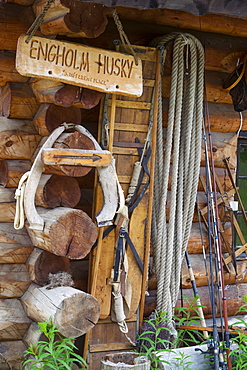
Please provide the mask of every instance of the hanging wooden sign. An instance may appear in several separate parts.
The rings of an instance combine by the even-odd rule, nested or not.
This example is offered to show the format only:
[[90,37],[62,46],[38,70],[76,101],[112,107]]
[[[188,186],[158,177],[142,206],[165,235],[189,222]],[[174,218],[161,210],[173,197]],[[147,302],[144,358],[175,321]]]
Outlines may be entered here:
[[26,43],[27,35],[20,35],[18,42],[16,60],[16,68],[21,75],[33,77],[40,77],[52,80],[55,80],[100,91],[112,93],[117,93],[125,95],[142,96],[142,67],[140,59],[137,66],[133,56],[117,52],[71,43],[41,37],[33,36],[29,43]]

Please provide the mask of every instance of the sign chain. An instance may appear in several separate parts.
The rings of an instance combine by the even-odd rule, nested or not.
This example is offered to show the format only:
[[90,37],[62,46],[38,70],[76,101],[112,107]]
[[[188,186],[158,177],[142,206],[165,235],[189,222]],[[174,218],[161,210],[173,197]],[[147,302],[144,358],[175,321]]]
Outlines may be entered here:
[[[129,52],[133,55],[135,60],[135,64],[138,65],[138,59],[137,55],[134,50],[125,32],[124,32],[122,24],[116,11],[116,9],[114,9],[112,13],[113,14],[113,18],[118,30],[120,37],[122,43],[126,53],[130,53]],[[127,47],[128,45],[129,50],[128,52],[126,45]]]
[[36,32],[42,22],[47,11],[48,11],[52,4],[55,0],[48,0],[42,11],[39,15],[35,20],[28,30],[27,33],[29,35],[27,39],[24,41],[28,44],[32,37]]

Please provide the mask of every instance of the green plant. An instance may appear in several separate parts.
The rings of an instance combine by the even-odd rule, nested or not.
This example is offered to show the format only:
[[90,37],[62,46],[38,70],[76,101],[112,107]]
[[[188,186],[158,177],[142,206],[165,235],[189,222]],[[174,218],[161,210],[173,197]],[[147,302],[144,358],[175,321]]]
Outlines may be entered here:
[[48,340],[41,340],[30,346],[24,353],[26,358],[22,366],[23,369],[36,370],[62,370],[60,369],[68,370],[72,370],[73,364],[77,364],[87,369],[87,365],[84,359],[73,351],[77,349],[73,342],[71,338],[65,338],[60,334],[55,325],[51,322],[44,322],[42,323],[38,323],[40,330],[45,336]]
[[144,322],[144,330],[138,338],[138,351],[141,356],[146,356],[150,360],[151,366],[151,370],[157,369],[161,370],[160,363],[164,363],[169,364],[169,362],[162,359],[161,358],[165,351],[167,352],[171,352],[170,345],[171,347],[170,335],[171,337],[171,329],[167,326],[169,326],[168,319],[166,318],[164,313],[158,313],[156,310],[152,316]]
[[[198,297],[195,297],[192,301],[185,297],[184,298],[187,302],[187,307],[177,307],[175,308],[177,315],[173,318],[172,323],[163,312],[159,313],[156,311],[151,315],[149,319],[144,322],[143,331],[140,335],[137,341],[139,345],[138,350],[141,355],[147,356],[151,363],[151,370],[157,369],[161,369],[160,364],[163,363],[168,365],[186,370],[192,370],[189,366],[191,363],[187,361],[189,357],[180,352],[178,357],[171,360],[171,362],[163,359],[164,352],[173,353],[175,348],[178,348],[197,344],[201,343],[204,339],[199,331],[195,330],[181,328],[185,323],[187,327],[193,324],[197,325],[200,318],[198,312],[199,305],[198,304]],[[176,337],[174,335],[173,325],[175,322],[178,328]]]
[[[230,353],[233,359],[233,363],[232,370],[246,370],[247,368],[247,325],[246,321],[238,317],[238,321],[234,323],[234,326],[242,326],[242,329],[237,330],[238,334],[233,338],[232,337],[232,342],[233,346],[235,344],[236,348],[232,349]],[[244,296],[244,303],[239,309],[236,313],[236,315],[240,313],[246,313],[247,309],[247,296]]]
[[176,312],[176,316],[174,316],[174,320],[178,329],[177,332],[177,337],[173,342],[173,348],[187,347],[193,345],[201,344],[204,340],[202,333],[195,329],[183,329],[182,327],[183,325],[188,326],[198,325],[198,322],[200,322],[200,317],[198,311],[199,307],[204,307],[198,304],[199,300],[200,302],[199,296],[195,296],[192,300],[185,296],[183,298],[187,303],[187,307],[176,307],[174,308]]
[[174,369],[189,370],[197,370],[192,368],[189,366],[194,363],[187,361],[190,357],[189,355],[185,355],[183,352],[179,352],[178,355],[178,357],[175,357],[171,362],[171,364]]

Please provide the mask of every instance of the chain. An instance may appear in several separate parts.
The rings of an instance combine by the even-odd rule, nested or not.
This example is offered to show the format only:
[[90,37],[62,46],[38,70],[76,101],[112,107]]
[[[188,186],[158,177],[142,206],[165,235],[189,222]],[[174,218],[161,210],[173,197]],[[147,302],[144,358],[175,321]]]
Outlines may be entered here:
[[29,35],[25,42],[28,43],[36,32],[42,22],[47,11],[48,11],[52,4],[55,0],[48,0],[42,11],[39,15],[35,20],[28,30],[27,33]]
[[122,24],[117,14],[116,9],[114,9],[112,13],[113,14],[113,18],[118,30],[120,36],[121,42],[124,48],[126,53],[131,53],[134,57],[136,66],[137,64],[138,66],[138,57],[129,41],[129,40],[125,32],[124,32]]

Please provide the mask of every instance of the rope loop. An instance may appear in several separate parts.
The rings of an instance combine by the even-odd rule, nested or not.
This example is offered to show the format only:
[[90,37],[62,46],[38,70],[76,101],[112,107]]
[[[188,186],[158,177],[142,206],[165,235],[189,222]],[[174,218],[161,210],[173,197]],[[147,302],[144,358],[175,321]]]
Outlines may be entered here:
[[[151,45],[163,50],[162,48],[167,49],[168,44],[172,42],[172,61],[171,84],[168,113],[165,148],[163,150],[162,86],[159,87],[157,138],[154,193],[152,228],[152,241],[155,252],[155,266],[157,277],[157,311],[166,313],[169,322],[172,322],[173,308],[175,306],[179,289],[181,266],[190,233],[197,191],[200,163],[203,109],[204,67],[204,50],[199,40],[187,33],[174,32],[163,37],[154,39]],[[169,178],[171,178],[171,188],[169,196],[169,215],[165,214],[168,200],[168,192]],[[172,159],[172,168],[170,165]]]

